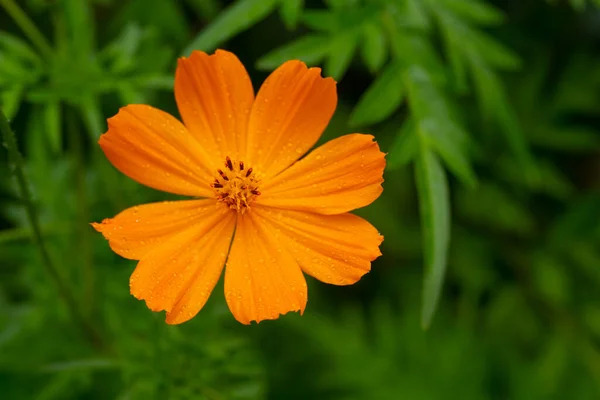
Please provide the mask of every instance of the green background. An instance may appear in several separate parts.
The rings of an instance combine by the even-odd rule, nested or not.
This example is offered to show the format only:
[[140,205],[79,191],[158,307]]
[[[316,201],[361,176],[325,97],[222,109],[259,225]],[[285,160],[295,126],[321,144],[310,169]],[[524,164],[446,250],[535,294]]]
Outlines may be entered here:
[[[600,399],[600,225],[600,11],[597,1],[494,0],[239,0],[234,2],[211,0],[0,0],[0,106],[10,121],[23,161],[5,128],[0,151],[0,399]],[[180,326],[166,326],[163,314],[153,313],[129,294],[128,280],[135,264],[112,253],[106,241],[89,226],[130,206],[174,197],[145,188],[117,172],[107,161],[96,142],[106,128],[105,120],[126,104],[147,103],[177,115],[172,88],[176,58],[197,49],[211,52],[218,47],[235,52],[249,70],[256,90],[269,72],[288,59],[301,59],[338,80],[339,105],[322,141],[352,132],[373,133],[388,157],[383,194],[375,203],[358,211],[385,235],[381,256],[362,280],[351,287],[328,286],[309,278],[309,302],[304,316],[293,314],[245,327],[234,320],[225,303],[221,282],[198,317]],[[34,210],[42,241],[37,241],[27,211]]]

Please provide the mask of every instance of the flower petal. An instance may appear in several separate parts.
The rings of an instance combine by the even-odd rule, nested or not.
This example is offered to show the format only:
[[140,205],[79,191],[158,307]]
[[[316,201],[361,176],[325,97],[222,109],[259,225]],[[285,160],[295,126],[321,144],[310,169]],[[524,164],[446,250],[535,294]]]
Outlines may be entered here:
[[322,78],[319,68],[307,68],[304,63],[295,60],[286,62],[272,73],[265,81],[259,91],[251,112],[248,133],[248,162],[265,177],[274,176],[305,154],[316,142],[326,127],[334,112],[337,104],[336,84],[332,78]]
[[371,135],[357,134],[349,134],[333,140],[317,148],[308,155],[274,178],[265,182],[260,187],[262,195],[257,198],[257,203],[274,207],[308,211],[324,214],[339,214],[368,205],[382,193],[383,172],[386,159]]
[[188,227],[205,219],[210,215],[218,211],[216,200],[186,200],[167,202],[153,203],[132,207],[123,211],[113,218],[104,219],[101,223],[92,223],[93,227],[107,239],[112,250],[123,257],[130,259],[139,260],[152,250],[155,246],[168,240]]
[[254,93],[251,81],[243,65],[235,55],[227,51],[217,50],[215,54],[209,56],[205,52],[194,51],[189,58],[179,58],[175,79],[175,96],[182,119],[189,130],[209,153],[214,155],[214,159],[220,165],[224,161],[226,156],[239,160],[245,155],[246,143],[246,136],[249,115],[254,99]]
[[136,298],[145,300],[148,307],[154,311],[167,310],[167,323],[179,323],[189,320],[202,308],[218,280],[223,268],[234,229],[236,214],[224,207],[219,207],[202,219],[196,221],[187,228],[163,243],[157,245],[141,259],[130,279],[130,291]]
[[251,211],[238,217],[235,237],[227,263],[225,275],[225,294],[228,305],[235,318],[241,323],[248,324],[252,321],[258,322],[268,319],[276,319],[280,314],[284,314],[290,311],[298,311],[303,312],[307,301],[307,289],[306,282],[299,266],[290,255],[275,239],[275,232],[270,231],[257,220]]
[[261,219],[261,223],[267,225],[271,231],[278,233],[277,242],[283,245],[298,263],[304,272],[326,283],[338,285],[348,285],[356,282],[371,269],[371,262],[382,254],[378,247],[384,239],[369,222],[355,215],[347,213],[338,215],[324,215],[262,207],[253,207],[251,212]]
[[213,192],[209,185],[214,179],[206,153],[187,131],[181,122],[167,113],[146,105],[130,105],[120,109],[119,113],[108,120],[108,131],[100,137],[99,144],[107,157],[114,166],[129,177],[147,186],[160,190],[177,194],[203,197],[211,196]]

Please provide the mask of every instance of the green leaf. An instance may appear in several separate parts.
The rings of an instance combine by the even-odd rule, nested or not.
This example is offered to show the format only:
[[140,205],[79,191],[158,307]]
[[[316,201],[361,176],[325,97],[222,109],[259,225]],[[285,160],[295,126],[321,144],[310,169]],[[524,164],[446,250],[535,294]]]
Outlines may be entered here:
[[415,168],[424,247],[425,269],[422,298],[421,323],[423,328],[427,329],[430,325],[440,297],[447,263],[447,256],[450,239],[450,200],[447,180],[443,168],[434,152],[430,150],[425,142],[421,139]]
[[0,106],[7,118],[10,120],[15,116],[19,109],[22,99],[23,99],[24,89],[23,85],[15,85],[0,92]]
[[28,43],[24,41],[20,38],[9,33],[0,31],[0,46],[5,50],[7,54],[11,54],[11,55],[31,62],[38,66],[42,66],[42,60],[34,50],[30,47]]
[[473,224],[484,226],[498,231],[526,236],[532,234],[535,229],[535,221],[530,211],[522,202],[506,189],[495,183],[480,182],[475,190],[457,190],[456,198],[456,209],[457,215]]
[[398,134],[396,136],[388,152],[386,167],[388,170],[392,170],[400,168],[412,161],[416,155],[418,150],[419,140],[415,122],[409,117],[404,123]]
[[449,25],[442,22],[440,24],[440,29],[448,59],[450,63],[451,71],[453,78],[453,83],[458,93],[465,93],[468,89],[468,75],[466,59],[463,53],[463,48],[456,44],[460,42],[460,40],[456,38],[456,31],[449,29]]
[[415,116],[419,120],[424,120],[434,116],[438,119],[449,120],[453,120],[451,112],[443,92],[437,86],[433,78],[426,69],[419,66],[412,66],[407,69],[404,74],[405,84],[407,88],[410,107]]
[[499,68],[510,69],[516,69],[520,67],[520,58],[511,50],[498,41],[481,31],[470,26],[461,18],[438,9],[435,10],[438,17],[440,25],[448,40],[447,47],[454,47],[454,51],[461,53],[472,62],[486,63]]
[[79,371],[89,369],[114,369],[122,367],[117,361],[106,358],[92,358],[88,359],[82,359],[58,362],[44,365],[39,369],[43,372],[53,372],[75,370]]
[[388,117],[399,107],[403,100],[405,95],[405,91],[403,87],[403,82],[402,65],[395,60],[387,65],[383,71],[370,86],[361,97],[357,105],[351,114],[349,124],[353,126],[367,125],[382,121]]
[[309,65],[313,65],[317,64],[326,56],[330,49],[330,42],[329,38],[319,35],[307,35],[295,41],[272,51],[262,57],[257,61],[256,65],[258,69],[266,70],[270,70],[274,69],[286,61],[293,59],[297,59],[303,61]]
[[597,131],[591,128],[569,125],[563,126],[549,125],[537,126],[528,132],[528,137],[532,145],[549,149],[560,152],[584,152],[582,153],[596,152],[600,147],[600,138]]
[[304,0],[281,0],[280,10],[280,14],[283,21],[287,28],[291,30],[296,28],[298,22],[304,5]]
[[43,111],[45,130],[48,136],[48,141],[52,150],[55,154],[59,154],[62,149],[62,119],[60,103],[59,101],[50,101],[45,106]]
[[419,35],[412,35],[402,34],[394,30],[390,32],[390,42],[395,58],[402,62],[406,69],[420,69],[426,74],[429,80],[433,81],[437,84],[444,84],[446,81],[446,69],[429,40]]
[[467,134],[459,127],[450,121],[445,121],[441,122],[433,118],[430,118],[419,121],[418,128],[421,135],[423,135],[431,146],[442,158],[451,171],[466,185],[472,188],[476,186],[477,182],[476,176],[466,155],[466,146],[468,138]]
[[366,23],[363,27],[363,41],[361,49],[362,58],[369,69],[371,73],[377,73],[386,61],[388,50],[385,32],[379,23]]
[[334,37],[330,46],[330,51],[328,57],[325,62],[325,74],[334,78],[336,81],[340,81],[347,70],[353,58],[357,44],[357,37],[352,34],[348,33]]
[[303,12],[301,19],[304,25],[318,32],[330,33],[334,33],[342,30],[343,28],[339,22],[338,14],[333,13],[329,11],[323,10],[307,10]]
[[12,57],[6,51],[0,51],[0,86],[12,86],[19,83],[25,84],[34,82],[37,75],[37,71],[28,68],[19,59]]
[[430,21],[426,10],[424,9],[422,1],[418,0],[404,0],[404,14],[407,22],[407,26],[414,28],[426,30],[430,28]]
[[428,14],[420,0],[403,0],[405,1],[397,2],[391,1],[386,5],[385,14],[390,16],[395,26],[410,29],[427,31],[431,26]]
[[582,195],[572,200],[565,212],[555,218],[548,230],[548,242],[547,247],[556,250],[571,252],[572,243],[579,243],[583,242],[587,239],[594,237],[594,231],[598,231],[598,225],[595,217],[600,206],[600,192],[596,191],[588,194]]
[[514,162],[514,158],[508,155],[499,159],[492,167],[495,175],[499,179],[509,183],[512,187],[520,186],[525,188],[534,193],[543,193],[556,198],[566,200],[572,196],[574,191],[573,185],[563,171],[553,163],[543,159],[536,160],[536,173],[539,174],[540,179],[532,181],[527,179],[527,175],[519,164]]
[[72,54],[78,57],[87,58],[94,47],[94,20],[92,16],[91,4],[87,1],[73,0],[64,0],[63,3],[70,40]]
[[[479,63],[473,63],[473,74],[480,103],[484,117],[495,121],[503,132],[510,147],[517,158],[518,161],[525,170],[533,171],[533,159],[515,112],[508,101],[503,87],[495,74],[487,68]],[[537,179],[533,174],[529,179]]]
[[142,41],[144,33],[138,24],[134,23],[127,24],[117,39],[104,48],[100,54],[100,57],[108,60],[110,71],[115,74],[119,74],[133,69],[139,60],[135,59]]
[[98,99],[90,96],[85,96],[79,104],[79,109],[81,113],[84,124],[92,140],[98,140],[99,136],[104,132],[105,123]]
[[221,7],[218,0],[187,0],[187,4],[197,13],[201,20],[205,21],[209,21],[213,19],[218,15],[220,7]]
[[346,9],[358,5],[359,0],[325,0],[327,7],[337,11],[338,10]]
[[442,2],[434,2],[435,6],[440,7],[439,3],[443,3],[443,7],[464,18],[483,25],[501,24],[505,19],[505,15],[498,9],[493,6],[480,1],[464,0],[445,0]]
[[188,55],[194,50],[211,51],[224,42],[232,37],[245,30],[264,18],[273,11],[279,0],[239,0],[220,13],[218,17],[189,44],[184,51],[184,55]]
[[473,30],[471,31],[470,40],[472,41],[479,56],[492,66],[502,69],[514,70],[520,68],[521,64],[520,58],[511,50],[500,42],[481,32]]
[[120,30],[122,26],[129,24],[136,23],[146,29],[150,28],[160,33],[161,38],[169,39],[174,41],[179,45],[188,40],[189,30],[188,20],[179,1],[149,0],[128,0],[124,5],[118,15],[110,24]]

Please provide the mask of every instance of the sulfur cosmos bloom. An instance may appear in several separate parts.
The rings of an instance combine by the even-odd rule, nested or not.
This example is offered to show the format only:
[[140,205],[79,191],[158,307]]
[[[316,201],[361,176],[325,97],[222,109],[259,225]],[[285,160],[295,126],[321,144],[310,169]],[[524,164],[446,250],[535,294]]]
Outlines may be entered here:
[[371,269],[371,262],[380,255],[379,246],[383,239],[372,225],[349,211],[368,205],[380,195],[385,156],[370,135],[350,134],[331,141],[305,155],[323,133],[338,103],[334,79],[321,77],[319,68],[308,68],[301,61],[288,61],[275,70],[265,81],[256,95],[245,68],[234,54],[219,50],[212,55],[194,51],[189,58],[179,59],[175,77],[175,98],[183,123],[169,114],[146,105],[127,105],[108,121],[108,131],[100,137],[99,144],[110,162],[120,171],[141,184],[163,191],[193,197],[189,200],[160,202],[132,207],[114,217],[91,225],[104,235],[113,251],[127,259],[140,260],[130,279],[130,292],[154,311],[166,310],[166,323],[177,324],[189,320],[201,310],[225,268],[224,287],[226,301],[235,318],[243,324],[275,318],[290,311],[304,311],[307,301],[307,287],[303,272],[329,284],[348,285],[356,282]]

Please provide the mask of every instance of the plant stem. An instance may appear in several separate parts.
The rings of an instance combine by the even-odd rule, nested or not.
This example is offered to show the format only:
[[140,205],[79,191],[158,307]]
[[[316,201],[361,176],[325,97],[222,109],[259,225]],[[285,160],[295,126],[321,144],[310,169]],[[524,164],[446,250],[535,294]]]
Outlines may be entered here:
[[33,44],[42,52],[44,56],[49,57],[52,55],[52,49],[49,43],[41,32],[37,28],[36,26],[27,15],[14,0],[0,0],[0,4],[12,18]]
[[33,233],[33,237],[39,249],[42,260],[42,263],[55,283],[60,294],[77,324],[79,324],[87,338],[94,346],[103,347],[102,339],[98,333],[94,328],[83,316],[73,296],[58,270],[53,263],[46,248],[42,235],[37,215],[27,181],[24,172],[23,165],[23,161],[18,149],[16,139],[14,134],[10,128],[8,119],[0,109],[0,130],[2,137],[2,144],[7,148],[8,152],[9,166],[15,177],[19,188],[21,198],[25,204],[27,217]]
[[[31,229],[26,227],[17,227],[19,228],[5,229],[0,232],[0,244],[1,244],[13,241],[24,240],[30,240],[33,235]],[[66,233],[66,229],[50,227],[49,226],[42,229],[43,235],[53,235],[64,234]]]
[[85,172],[83,156],[84,149],[82,141],[80,136],[81,132],[77,127],[74,114],[74,109],[68,109],[66,117],[68,134],[76,162],[76,182],[79,211],[79,251],[81,255],[82,271],[82,310],[85,316],[89,316],[92,312],[94,308],[93,302],[94,298],[94,273],[92,252],[90,247],[89,226],[90,217],[85,184]]

